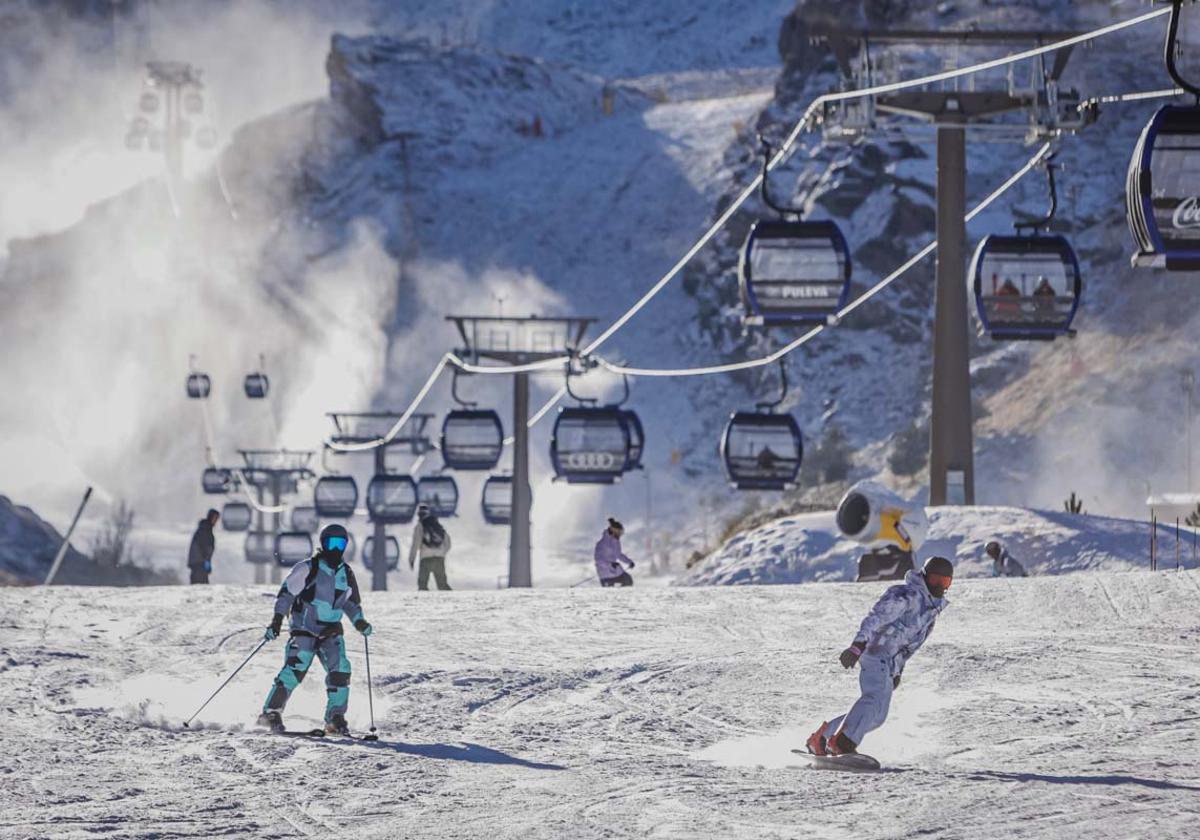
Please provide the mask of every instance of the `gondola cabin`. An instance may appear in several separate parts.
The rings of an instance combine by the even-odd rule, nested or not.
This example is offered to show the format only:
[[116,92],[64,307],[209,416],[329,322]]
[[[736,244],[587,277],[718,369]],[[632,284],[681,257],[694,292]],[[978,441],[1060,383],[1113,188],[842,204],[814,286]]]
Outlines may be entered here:
[[451,517],[456,515],[459,496],[457,483],[452,476],[444,475],[421,477],[418,483],[418,499],[421,504],[428,505],[431,511],[438,517]]
[[358,500],[358,488],[355,479],[350,476],[335,475],[321,477],[316,483],[313,494],[314,506],[320,518],[342,519],[351,518],[354,514]]
[[825,323],[846,304],[850,289],[852,263],[847,243],[838,226],[832,221],[794,221],[763,219],[753,225],[743,245],[739,263],[739,286],[747,323],[764,326],[804,326]]
[[1081,273],[1075,253],[1064,236],[1039,234],[1025,236],[993,235],[985,237],[978,246],[971,264],[970,275],[973,279],[978,316],[985,332],[997,339],[1050,340],[1070,332],[1082,291]]
[[1126,184],[1127,219],[1135,244],[1135,252],[1130,262],[1135,266],[1187,271],[1200,269],[1200,106],[1167,105],[1159,109],[1145,126],[1130,160]]
[[221,513],[220,521],[224,530],[228,532],[244,532],[248,530],[252,522],[253,514],[251,507],[247,503],[231,501],[224,504]]
[[275,562],[282,567],[289,568],[313,556],[313,542],[311,534],[307,532],[288,531],[276,535],[274,543]]
[[803,446],[800,428],[791,414],[745,411],[732,414],[721,439],[720,450],[727,478],[737,490],[783,490],[795,483],[803,460]]
[[499,415],[493,410],[457,409],[449,412],[443,422],[440,445],[442,458],[447,468],[458,470],[490,470],[496,466],[503,451],[503,428]]
[[249,563],[257,565],[266,565],[275,562],[274,534],[267,532],[257,531],[248,533],[244,545],[245,560]]
[[[388,571],[395,571],[399,566],[401,550],[399,542],[395,536],[388,536],[381,545],[383,552],[383,558]],[[368,537],[365,542],[362,560],[364,567],[373,571],[375,567],[376,541],[373,537]]]
[[212,495],[222,495],[233,489],[234,483],[231,471],[227,469],[214,467],[208,467],[202,473],[202,485],[204,493]]
[[641,469],[645,441],[644,428],[638,415],[633,410],[625,410],[624,415],[630,436],[630,444],[629,457],[625,467],[626,472]]
[[292,530],[297,531],[303,531],[311,533],[315,533],[319,527],[319,514],[314,506],[305,505],[292,508],[290,516],[290,521]]
[[211,379],[207,374],[201,373],[192,373],[188,375],[186,383],[186,390],[188,398],[193,399],[207,399],[211,391]]
[[507,525],[512,523],[513,489],[513,480],[511,476],[491,476],[484,482],[481,498],[481,504],[483,519],[487,524],[500,525]]
[[252,372],[244,377],[244,392],[247,398],[254,399],[262,399],[267,397],[269,390],[269,380],[267,374],[260,372]]
[[389,524],[399,524],[411,522],[415,514],[418,500],[417,485],[410,475],[386,474],[377,474],[370,481],[367,491],[367,506],[371,521]]
[[626,412],[616,407],[567,407],[561,409],[556,419],[551,441],[551,457],[557,478],[572,483],[611,484],[617,480],[625,470],[633,450],[632,439]]

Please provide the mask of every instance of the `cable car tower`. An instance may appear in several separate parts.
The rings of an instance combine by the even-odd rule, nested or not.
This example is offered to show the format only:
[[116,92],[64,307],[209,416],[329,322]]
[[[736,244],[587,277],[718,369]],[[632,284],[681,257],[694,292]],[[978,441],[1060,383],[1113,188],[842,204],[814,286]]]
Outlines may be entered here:
[[264,506],[266,492],[271,494],[271,528],[266,527],[264,511],[256,510],[254,526],[247,533],[245,549],[246,560],[255,566],[255,583],[266,583],[264,568],[269,564],[272,569],[272,583],[281,580],[280,549],[284,546],[292,546],[296,542],[294,532],[282,532],[280,507],[284,497],[298,492],[299,482],[316,477],[309,466],[314,452],[282,449],[238,449],[245,465],[241,471],[249,485],[255,488],[259,505]]
[[[411,521],[416,508],[416,486],[411,476],[388,473],[387,452],[394,448],[407,447],[412,454],[418,457],[433,449],[425,431],[434,415],[427,413],[413,413],[393,438],[368,450],[374,454],[374,471],[367,493],[367,505],[374,534],[364,547],[363,561],[372,571],[372,591],[386,591],[389,567],[394,567],[390,549],[396,541],[387,535],[387,524]],[[366,412],[331,412],[327,414],[336,428],[328,440],[332,444],[361,445],[381,441],[403,416],[403,412],[387,410]],[[358,492],[353,476],[326,476],[319,481],[348,482],[353,491],[346,519],[353,515],[357,504]],[[323,507],[319,482],[315,493],[316,511],[322,518],[331,515]],[[331,451],[327,443],[325,452]]]
[[[1010,65],[1005,84],[994,89],[978,89],[974,76],[964,87],[954,80],[950,89],[903,90],[854,100],[827,103],[817,118],[827,139],[846,139],[878,132],[911,134],[932,129],[936,140],[936,233],[937,245],[930,456],[930,505],[974,504],[973,422],[970,391],[965,213],[966,133],[977,130],[988,139],[1029,143],[1079,130],[1096,118],[1094,109],[1080,108],[1083,99],[1077,90],[1062,88],[1059,82],[1074,48],[1066,47],[1054,51],[1048,64],[1043,54],[1022,64],[1028,72],[1024,85],[1017,77],[1016,65]],[[1011,31],[869,30],[814,26],[812,38],[827,43],[842,72],[845,90],[881,84],[870,49],[881,44],[948,45],[956,48],[1033,47],[1084,33],[1055,31]],[[1002,118],[1025,111],[1027,121]]]
[[[456,352],[459,357],[473,364],[488,360],[511,366],[522,366],[575,354],[582,345],[584,335],[594,318],[447,316],[457,326],[464,347]],[[529,370],[513,372],[514,392],[512,431],[514,444],[510,523],[509,587],[532,587],[531,566],[530,517],[532,500],[530,487],[528,427],[529,409]]]

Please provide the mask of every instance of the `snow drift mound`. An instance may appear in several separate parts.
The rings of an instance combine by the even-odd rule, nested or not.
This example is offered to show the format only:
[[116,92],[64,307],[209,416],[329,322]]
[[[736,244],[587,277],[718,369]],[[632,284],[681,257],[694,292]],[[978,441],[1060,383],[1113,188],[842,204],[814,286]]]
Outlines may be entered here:
[[[943,507],[929,509],[929,534],[918,555],[922,558],[937,554],[952,558],[963,576],[987,576],[992,570],[983,550],[988,540],[998,540],[1034,575],[1058,574],[1089,569],[1122,570],[1148,567],[1150,532],[1148,523],[1116,518],[1004,507]],[[853,580],[863,546],[840,537],[832,512],[785,517],[734,536],[699,566],[676,582],[682,585],[785,584],[819,581]],[[1173,562],[1173,532],[1160,528],[1160,544],[1165,545],[1169,534]],[[1188,533],[1184,557],[1191,566],[1191,537]]]

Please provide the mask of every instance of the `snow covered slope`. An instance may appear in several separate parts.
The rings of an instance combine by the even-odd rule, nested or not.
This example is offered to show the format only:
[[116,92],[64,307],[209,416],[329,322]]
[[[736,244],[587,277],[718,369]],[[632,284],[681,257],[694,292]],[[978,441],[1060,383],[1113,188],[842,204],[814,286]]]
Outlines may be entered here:
[[[921,559],[938,553],[953,560],[962,576],[990,576],[992,566],[983,549],[989,540],[998,540],[1034,575],[1050,575],[1085,570],[1126,570],[1149,567],[1151,530],[1148,522],[1020,508],[979,506],[929,508],[929,533],[919,553]],[[853,580],[864,547],[839,536],[832,512],[788,516],[736,535],[677,582],[688,585],[741,584]],[[1174,566],[1175,530],[1159,526],[1160,563]],[[1181,532],[1182,559],[1189,568],[1197,565],[1190,530]]]
[[[161,589],[152,600],[131,590],[0,590],[0,708],[5,709],[0,838],[300,836],[512,838],[688,837],[753,838],[1190,838],[1200,817],[1200,752],[1198,748],[1197,573],[1100,573],[1059,577],[955,582],[951,605],[895,695],[891,720],[864,744],[888,769],[878,775],[833,775],[808,769],[789,749],[854,697],[858,683],[835,659],[883,584],[612,591],[564,591],[367,596],[366,608],[377,629],[371,644],[379,743],[310,743],[248,731],[281,658],[280,642],[270,645],[201,716],[199,731],[183,731],[179,724],[254,646],[271,606],[265,590],[229,587]],[[296,726],[317,723],[324,695],[319,668],[299,690],[288,716]],[[360,731],[368,726],[361,641],[353,634],[348,644],[355,670],[349,720]]]

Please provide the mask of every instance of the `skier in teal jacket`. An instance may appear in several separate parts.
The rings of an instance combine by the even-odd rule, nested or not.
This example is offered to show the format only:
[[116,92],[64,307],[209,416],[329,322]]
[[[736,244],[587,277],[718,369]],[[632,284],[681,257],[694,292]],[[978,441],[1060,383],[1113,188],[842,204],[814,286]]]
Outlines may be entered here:
[[264,704],[258,723],[277,731],[283,731],[282,711],[291,694],[304,678],[314,658],[319,659],[326,672],[327,703],[325,717],[325,732],[349,735],[345,715],[348,705],[351,668],[345,649],[341,619],[346,613],[359,633],[369,637],[373,629],[363,616],[360,593],[354,573],[343,561],[343,554],[349,541],[348,531],[340,525],[332,524],[321,531],[319,549],[314,557],[296,565],[283,583],[275,603],[273,619],[265,634],[265,639],[272,640],[280,634],[284,617],[290,614],[290,637],[285,649],[285,664],[277,676]]

